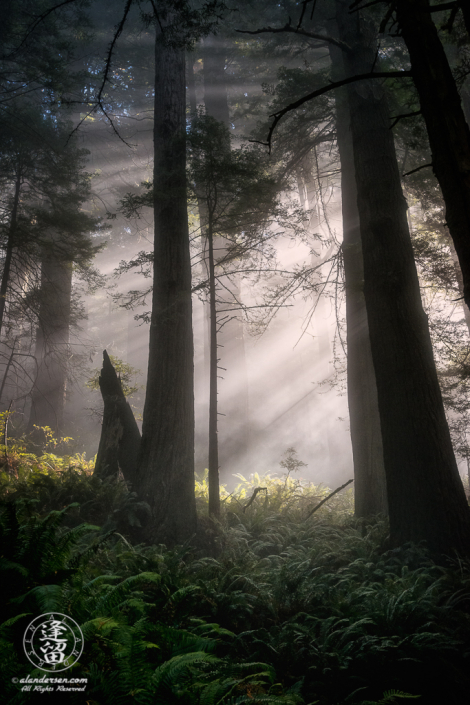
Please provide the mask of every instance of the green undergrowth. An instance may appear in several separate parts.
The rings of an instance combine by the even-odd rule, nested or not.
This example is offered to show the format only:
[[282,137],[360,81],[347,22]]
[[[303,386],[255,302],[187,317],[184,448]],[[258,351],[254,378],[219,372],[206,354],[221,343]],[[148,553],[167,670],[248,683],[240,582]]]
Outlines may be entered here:
[[[56,702],[54,693],[21,692],[14,679],[44,675],[25,659],[22,641],[27,624],[38,615],[55,611],[71,616],[83,630],[85,647],[79,660],[65,675],[89,679],[85,693],[57,694],[58,701],[94,705],[138,703],[145,705],[262,705],[383,705],[411,700],[427,705],[466,705],[470,688],[470,564],[450,557],[446,565],[435,564],[424,547],[412,544],[386,551],[387,522],[381,517],[362,523],[353,518],[351,489],[333,496],[317,512],[311,512],[329,493],[328,488],[305,484],[292,477],[292,465],[283,476],[238,475],[239,484],[232,493],[223,490],[221,519],[213,530],[211,545],[198,542],[169,550],[164,546],[133,545],[129,532],[119,532],[109,518],[120,512],[129,525],[139,520],[138,503],[122,485],[94,485],[90,466],[62,458],[62,465],[41,458],[19,459],[15,472],[1,476],[3,505],[0,514],[1,557],[0,648],[2,703]],[[201,477],[196,485],[201,526],[208,531],[206,478]],[[108,492],[108,507],[99,507],[98,498]],[[69,508],[62,505],[76,499]]]
[[[123,480],[105,480],[93,475],[94,461],[86,459],[83,454],[55,454],[58,444],[65,448],[69,439],[55,440],[50,428],[41,428],[46,440],[43,452],[36,454],[31,451],[26,437],[12,442],[7,446],[0,444],[0,501],[30,500],[30,510],[39,516],[45,516],[48,512],[65,508],[71,504],[75,505],[64,517],[64,523],[71,527],[84,522],[99,525],[106,531],[116,529],[131,541],[135,541],[148,516],[148,507],[128,488]],[[243,514],[251,499],[248,516],[260,516],[264,513],[285,515],[294,518],[306,517],[331,491],[327,486],[305,482],[291,475],[305,464],[297,460],[295,449],[289,448],[280,463],[283,473],[235,475],[237,482],[235,489],[229,493],[224,485],[220,488],[222,515],[226,524],[234,521],[234,517]],[[353,513],[353,495],[351,489],[333,497],[319,511],[319,515],[337,521]],[[208,470],[200,477],[196,476],[195,483],[196,500],[201,521],[201,534],[204,534],[205,518],[208,514]],[[5,420],[0,413],[0,435]]]

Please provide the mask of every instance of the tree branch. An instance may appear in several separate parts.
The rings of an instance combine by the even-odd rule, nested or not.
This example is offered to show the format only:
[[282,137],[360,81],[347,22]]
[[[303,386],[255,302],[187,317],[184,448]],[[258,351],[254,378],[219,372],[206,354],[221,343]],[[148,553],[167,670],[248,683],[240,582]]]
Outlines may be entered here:
[[111,63],[112,55],[116,42],[123,30],[132,2],[132,0],[126,0],[126,3],[123,16],[117,28],[109,47],[107,56],[105,64],[105,70],[102,83],[97,98],[98,103],[102,109],[101,99],[104,88],[108,79],[108,75],[111,68]]
[[267,142],[254,141],[268,147],[271,153],[272,140],[272,136],[277,125],[284,115],[296,109],[305,103],[330,91],[343,86],[362,80],[377,78],[395,78],[412,77],[412,71],[390,71],[388,72],[383,72],[360,74],[340,80],[336,82],[332,82],[328,85],[318,89],[290,104],[281,110],[268,116],[274,118],[273,122],[268,133]]
[[237,29],[236,32],[254,35],[265,33],[279,33],[288,32],[301,35],[305,37],[322,41],[335,45],[345,52],[351,52],[351,48],[343,42],[327,35],[323,35],[310,32],[299,27],[295,28],[288,22],[283,28],[274,28],[268,27],[255,30],[241,30]]
[[38,25],[46,19],[49,15],[57,10],[62,7],[77,1],[75,0],[64,0],[64,1],[54,6],[43,13],[38,17],[22,40],[20,45],[17,47],[16,51],[18,51],[25,43],[29,37],[34,31]]
[[350,480],[335,490],[331,493],[317,505],[311,510],[305,518],[305,522],[308,519],[324,504],[333,496],[353,482],[353,479],[350,479]]
[[133,0],[126,0],[123,17],[117,27],[109,47],[105,65],[105,69],[102,83],[100,87],[96,101],[97,104],[109,122],[114,132],[117,136],[126,146],[131,147],[131,145],[121,136],[116,128],[112,119],[104,107],[102,100],[102,95],[108,79],[108,75],[111,68],[111,61],[113,52],[116,42],[123,30]]
[[301,26],[306,9],[307,4],[308,4],[313,1],[313,7],[311,13],[310,20],[312,20],[315,9],[316,8],[317,0],[303,0],[302,5],[302,9],[301,14],[297,27],[298,30]]
[[408,176],[421,170],[425,168],[432,167],[433,165],[433,163],[428,163],[423,165],[422,165],[404,174],[402,174],[402,177]]
[[446,23],[442,25],[441,30],[446,31],[450,34],[452,31],[455,20],[455,19],[460,8],[457,4],[452,8],[452,10]]
[[391,126],[390,129],[391,129],[402,119],[417,116],[421,114],[421,110],[416,111],[405,114],[403,114],[396,116],[391,116],[391,117],[394,121]]
[[250,499],[247,504],[243,507],[243,512],[245,512],[248,507],[252,504],[259,492],[264,491],[266,492],[266,497],[267,495],[267,487],[256,487]]

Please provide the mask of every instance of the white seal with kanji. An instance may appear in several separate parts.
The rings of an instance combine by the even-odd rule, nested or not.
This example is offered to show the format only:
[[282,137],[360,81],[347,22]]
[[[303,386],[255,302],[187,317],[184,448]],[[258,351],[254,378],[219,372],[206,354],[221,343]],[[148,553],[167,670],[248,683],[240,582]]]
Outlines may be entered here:
[[76,663],[82,654],[84,643],[83,634],[78,624],[70,616],[55,612],[41,615],[33,620],[28,626],[25,632],[23,642],[25,653],[29,661],[36,667],[46,671],[54,672],[66,670]]

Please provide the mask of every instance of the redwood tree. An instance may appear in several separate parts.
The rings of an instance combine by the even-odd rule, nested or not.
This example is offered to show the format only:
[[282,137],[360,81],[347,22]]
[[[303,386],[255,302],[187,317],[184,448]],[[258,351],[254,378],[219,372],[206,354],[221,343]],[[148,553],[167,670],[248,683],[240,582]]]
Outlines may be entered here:
[[[364,291],[364,269],[361,238],[361,230],[357,202],[357,191],[353,148],[350,124],[350,114],[346,89],[340,89],[336,94],[336,129],[341,168],[341,182],[343,233],[342,251],[344,267],[346,307],[347,343],[347,382],[351,437],[354,467],[355,516],[365,517],[380,513],[387,514],[388,510],[382,441],[375,372],[373,364]],[[342,78],[344,74],[344,64],[342,50],[330,43],[329,48],[335,80]]]
[[186,109],[184,49],[169,43],[162,32],[158,29],[155,45],[154,179],[154,268],[148,375],[139,466],[141,498],[149,504],[152,514],[147,538],[152,541],[175,543],[186,541],[195,532],[197,519],[194,489],[194,422],[191,275],[186,190],[185,117]]
[[[446,206],[446,222],[456,250],[462,271],[464,300],[470,306],[470,128],[466,121],[459,93],[445,51],[432,18],[429,0],[397,0],[395,4],[398,23],[410,57],[413,80],[419,96],[421,111],[426,125],[432,156],[432,166],[441,188]],[[469,13],[467,3],[461,3],[467,18]]]
[[[426,540],[431,549],[446,553],[455,548],[465,554],[470,553],[470,514],[454,456],[435,367],[426,315],[423,310],[406,214],[407,205],[402,192],[386,96],[380,88],[369,81],[350,85],[348,90],[364,267],[364,292],[367,310],[372,354],[376,376],[383,444],[392,546],[408,541]],[[375,28],[363,20],[349,14],[347,4],[337,0],[337,15],[340,37],[352,50],[344,53],[348,75],[360,73],[362,65],[373,65],[377,47]]]

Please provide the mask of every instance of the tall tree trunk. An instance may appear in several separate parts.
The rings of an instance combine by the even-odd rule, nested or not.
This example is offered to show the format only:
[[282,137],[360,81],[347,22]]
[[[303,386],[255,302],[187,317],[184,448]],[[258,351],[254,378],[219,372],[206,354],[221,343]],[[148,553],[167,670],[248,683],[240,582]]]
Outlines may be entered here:
[[[220,446],[218,454],[222,471],[239,469],[249,447],[248,387],[244,327],[236,309],[232,317],[227,311],[231,308],[238,309],[240,296],[240,279],[235,273],[231,278],[223,277],[223,286],[219,292],[219,297],[223,299],[218,307],[226,310],[220,317],[229,319],[220,327],[218,333],[218,354],[223,372],[223,378],[219,387],[224,412],[219,421],[219,432]],[[227,49],[226,42],[214,35],[209,35],[204,40],[204,103],[207,114],[222,122],[230,129],[230,116],[225,68]],[[215,264],[226,255],[227,241],[225,237],[215,237],[213,247],[217,254]],[[236,390],[231,397],[224,391],[230,389]]]
[[[367,310],[372,355],[376,377],[388,496],[391,544],[425,540],[433,551],[449,553],[455,548],[464,554],[470,554],[470,513],[455,460],[434,363],[427,319],[422,307],[419,285],[406,216],[407,205],[402,192],[386,98],[377,85],[361,82],[348,89],[364,267],[364,292]],[[372,66],[376,52],[376,33],[361,21],[359,13],[349,14],[347,3],[337,0],[336,6],[340,37],[353,51],[345,54],[346,71],[353,75],[365,65]]]
[[413,78],[419,97],[422,114],[427,128],[432,157],[433,170],[439,182],[446,205],[446,220],[459,260],[462,271],[465,301],[470,307],[470,129],[466,122],[459,94],[445,52],[429,10],[429,0],[397,0],[396,8],[399,25],[410,56]]
[[209,212],[208,233],[208,250],[209,284],[210,326],[210,362],[209,407],[209,452],[208,475],[209,501],[209,515],[215,517],[220,515],[219,461],[218,450],[218,360],[217,325],[216,290],[213,229],[212,224],[212,216]]
[[4,266],[0,286],[0,334],[3,327],[7,292],[10,280],[10,276],[12,259],[15,242],[14,242],[20,196],[22,175],[21,177],[21,169],[19,169],[16,177],[12,211],[8,233]]
[[[341,165],[341,180],[343,231],[342,249],[345,281],[347,337],[347,381],[350,428],[354,467],[355,515],[362,518],[376,514],[387,514],[388,510],[382,441],[376,383],[369,334],[366,306],[364,296],[364,270],[357,200],[357,192],[349,109],[346,91],[342,90],[336,93],[336,121],[337,139]],[[338,80],[344,76],[344,67],[342,51],[331,43],[329,47],[334,79]]]
[[72,284],[72,263],[58,259],[53,247],[47,250],[43,252],[41,266],[41,276],[40,301],[35,348],[37,372],[32,394],[32,401],[28,426],[30,432],[35,426],[49,426],[57,435],[63,431],[67,373],[69,354],[69,344]]
[[197,521],[194,487],[194,421],[191,274],[186,192],[185,153],[186,104],[184,51],[165,45],[160,33],[155,44],[154,180],[154,270],[148,377],[144,410],[139,472],[141,477],[140,496],[150,505],[152,518],[148,531],[148,540],[173,544],[185,541],[195,533]]

